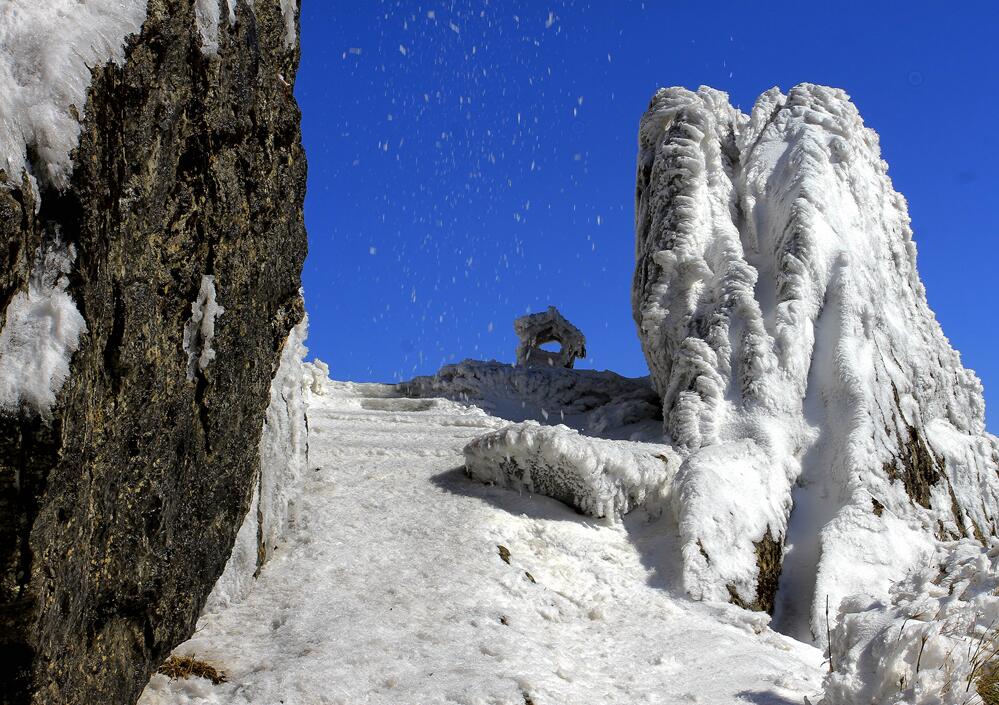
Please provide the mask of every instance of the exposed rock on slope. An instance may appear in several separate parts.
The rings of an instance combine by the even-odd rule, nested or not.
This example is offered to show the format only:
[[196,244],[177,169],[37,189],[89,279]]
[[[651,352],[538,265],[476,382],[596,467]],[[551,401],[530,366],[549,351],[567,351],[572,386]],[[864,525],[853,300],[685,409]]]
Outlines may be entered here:
[[996,439],[984,431],[982,390],[975,375],[962,367],[929,308],[916,269],[916,255],[904,199],[892,189],[876,138],[843,91],[802,83],[785,96],[775,88],[762,95],[748,117],[729,105],[726,94],[710,90],[660,89],[641,122],[636,201],[637,262],[633,290],[633,310],[652,377],[663,400],[665,431],[686,456],[673,493],[681,534],[686,589],[694,596],[774,607],[777,626],[799,637],[821,637],[826,598],[834,609],[844,595],[859,591],[880,595],[940,539],[994,536],[999,506]]
[[[303,317],[299,276],[306,249],[302,212],[306,170],[292,88],[299,55],[294,33],[294,4],[287,0],[257,0],[225,8],[207,47],[202,24],[212,0],[130,2],[146,12],[139,36],[124,40],[134,16],[108,18],[127,4],[62,2],[43,6],[82,30],[56,38],[72,45],[62,56],[70,73],[41,74],[39,85],[69,76],[57,94],[25,93],[28,105],[52,105],[74,118],[49,125],[56,131],[82,117],[78,135],[47,132],[18,111],[4,115],[24,135],[23,172],[5,174],[0,189],[0,373],[13,355],[35,350],[54,363],[20,369],[26,385],[5,394],[0,424],[0,657],[9,676],[0,681],[0,703],[134,703],[150,673],[174,645],[190,634],[203,603],[229,557],[234,538],[249,505],[270,384],[290,329]],[[72,80],[87,77],[86,104],[75,103]],[[38,24],[24,35],[40,43],[52,29]],[[22,158],[3,141],[8,169]],[[11,65],[7,42],[0,44],[0,64]],[[72,61],[97,66],[80,75]]]

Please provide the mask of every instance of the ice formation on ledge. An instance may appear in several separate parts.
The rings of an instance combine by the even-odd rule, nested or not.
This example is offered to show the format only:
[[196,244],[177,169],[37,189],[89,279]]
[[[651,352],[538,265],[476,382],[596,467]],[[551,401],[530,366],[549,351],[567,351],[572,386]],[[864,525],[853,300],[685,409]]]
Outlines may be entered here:
[[[219,45],[219,32],[224,3],[226,17],[230,26],[234,26],[237,21],[236,10],[237,0],[195,0],[195,15],[196,25],[202,40],[202,51],[207,56],[213,56],[217,54]],[[285,48],[290,49],[295,46],[297,33],[296,19],[297,7],[297,0],[280,0],[281,12],[285,22]],[[254,5],[254,0],[249,0],[247,4],[252,9]]]
[[[586,356],[584,335],[578,329],[566,320],[554,306],[550,306],[546,311],[523,316],[515,320],[514,329],[520,339],[517,350],[517,364],[523,366],[532,366],[566,368],[572,368],[577,358]],[[556,352],[545,351],[541,346],[552,341],[560,344],[560,350]]]
[[986,548],[977,542],[964,540],[941,546],[926,568],[921,568],[893,587],[888,605],[859,596],[845,601],[841,621],[833,632],[831,642],[834,670],[826,679],[825,696],[819,705],[853,705],[860,702],[875,705],[938,705],[942,703],[992,703],[999,694],[995,659],[999,626],[999,544],[993,540]]
[[544,495],[560,501],[590,516],[616,518],[649,501],[650,509],[661,509],[668,494],[670,483],[679,465],[679,457],[669,446],[589,438],[564,425],[544,426],[528,420],[480,436],[464,447],[466,473],[472,478],[510,488]]
[[0,83],[4,88],[0,95],[0,168],[7,173],[7,187],[21,187],[23,171],[43,185],[62,189],[67,186],[71,170],[70,153],[77,143],[93,67],[112,62],[123,63],[126,37],[139,31],[146,15],[146,0],[6,0],[0,7]]
[[0,412],[15,413],[23,406],[45,417],[51,409],[57,394],[68,377],[71,358],[78,348],[80,336],[87,331],[87,326],[73,299],[67,291],[69,273],[76,255],[73,245],[66,246],[57,238],[39,248],[35,255],[33,272],[26,291],[18,292],[11,298],[0,322]]
[[214,275],[203,275],[198,295],[191,305],[191,317],[184,326],[183,348],[188,354],[187,379],[193,381],[199,371],[204,372],[217,355],[212,347],[216,319],[224,313],[225,309],[217,303]]
[[647,378],[631,379],[606,371],[580,370],[552,367],[519,367],[492,361],[467,361],[443,367],[436,375],[419,377],[396,386],[401,394],[413,397],[440,397],[475,404],[491,414],[513,422],[532,420],[552,424],[563,423],[589,436],[641,440],[660,435],[661,420],[658,396]]
[[321,393],[328,369],[303,361],[308,350],[304,343],[308,333],[308,320],[306,316],[290,333],[283,348],[278,369],[273,378],[259,447],[260,461],[249,509],[237,535],[231,556],[207,601],[205,613],[216,612],[242,599],[249,591],[260,568],[283,538],[293,520],[295,501],[308,465],[308,426],[306,406],[310,394]]
[[663,88],[654,97],[640,124],[636,201],[636,267],[633,285],[633,312],[653,380],[663,400],[664,431],[685,456],[672,495],[681,535],[684,584],[691,596],[775,609],[775,626],[796,637],[824,641],[824,607],[858,591],[885,598],[890,584],[931,552],[939,540],[995,535],[999,508],[998,445],[984,429],[982,387],[949,344],[926,302],[904,199],[893,190],[876,136],[842,90],[802,83],[785,95],[775,88],[761,95],[749,116],[730,106],[726,94],[710,89]]

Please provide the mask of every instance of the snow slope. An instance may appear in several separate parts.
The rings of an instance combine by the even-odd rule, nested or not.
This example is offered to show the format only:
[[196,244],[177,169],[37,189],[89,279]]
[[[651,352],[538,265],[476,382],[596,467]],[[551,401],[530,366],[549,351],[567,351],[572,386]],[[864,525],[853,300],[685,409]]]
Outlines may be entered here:
[[288,541],[276,549],[246,598],[225,610],[203,616],[194,637],[175,651],[213,662],[227,672],[230,681],[214,686],[206,680],[171,681],[154,675],[140,702],[144,705],[239,704],[334,705],[428,705],[439,703],[526,705],[674,703],[798,703],[821,687],[820,653],[765,628],[767,617],[722,603],[694,603],[678,595],[676,532],[668,517],[656,520],[636,509],[620,523],[582,517],[556,501],[484,485],[464,476],[462,449],[470,439],[506,424],[472,407],[441,399],[398,398],[392,387],[331,382],[309,402],[309,468]]
[[904,198],[893,189],[874,133],[842,90],[802,83],[785,95],[775,88],[761,95],[749,116],[730,106],[726,94],[708,88],[659,90],[642,119],[639,134],[633,311],[653,380],[663,399],[664,433],[686,457],[672,493],[682,536],[685,589],[694,597],[733,600],[773,609],[779,628],[802,639],[825,641],[824,608],[857,591],[886,599],[890,584],[932,552],[939,541],[995,535],[999,516],[999,443],[984,430],[984,405],[979,381],[950,346],[929,307],[916,268],[916,253]]

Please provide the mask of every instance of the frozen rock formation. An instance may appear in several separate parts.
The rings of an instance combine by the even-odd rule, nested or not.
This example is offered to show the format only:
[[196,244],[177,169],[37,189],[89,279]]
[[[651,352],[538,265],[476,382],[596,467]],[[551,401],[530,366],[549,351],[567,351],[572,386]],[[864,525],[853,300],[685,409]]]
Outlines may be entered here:
[[997,657],[999,626],[999,543],[993,541],[986,547],[975,541],[964,540],[941,546],[929,563],[893,586],[887,604],[859,596],[845,601],[840,623],[832,633],[831,648],[834,670],[825,680],[826,695],[819,705],[854,705],[861,702],[876,705],[937,705],[941,703],[994,703],[999,696],[999,663]]
[[659,399],[647,378],[631,379],[606,371],[576,370],[554,367],[521,367],[495,362],[467,360],[460,363],[443,367],[436,375],[419,377],[396,386],[401,394],[412,397],[439,397],[475,404],[491,414],[515,422],[530,420],[551,424],[563,423],[589,436],[641,440],[662,435]]
[[[572,368],[577,358],[586,356],[585,345],[585,338],[579,330],[565,319],[555,307],[551,306],[546,311],[523,316],[515,320],[514,328],[520,340],[517,350],[517,364],[523,366],[532,366],[566,368]],[[561,345],[560,350],[556,352],[544,350],[541,346],[555,341]]]
[[287,25],[297,9],[291,0],[226,3],[234,15],[216,27],[215,52],[205,52],[198,20],[214,0],[51,0],[7,0],[0,8],[0,657],[0,703],[134,703],[151,672],[178,642],[188,637],[212,587],[223,570],[253,495],[272,380],[291,330],[301,320],[300,271],[307,247],[302,212],[306,170],[293,91],[299,52]]
[[220,611],[245,597],[263,565],[286,534],[294,518],[294,507],[309,463],[307,400],[312,393],[321,393],[321,389],[316,389],[317,376],[313,374],[314,365],[302,362],[308,350],[304,343],[308,333],[308,316],[291,330],[281,354],[279,366],[271,382],[268,406],[265,413],[259,445],[259,463],[253,483],[252,498],[225,569],[209,595],[205,612]]
[[824,640],[824,607],[858,591],[885,598],[891,582],[928,555],[941,540],[995,535],[999,510],[998,445],[984,429],[981,384],[948,343],[927,304],[916,269],[916,253],[904,199],[893,190],[875,135],[843,91],[802,83],[785,95],[775,88],[761,95],[749,116],[730,106],[726,94],[707,88],[659,90],[641,121],[636,190],[636,262],[632,308],[654,384],[662,397],[665,433],[685,457],[672,494],[681,534],[685,588],[692,595],[775,611],[775,626],[799,638]]
[[581,513],[596,517],[617,517],[648,501],[651,509],[661,509],[668,495],[669,485],[679,465],[679,456],[668,446],[588,438],[563,425],[543,426],[532,420],[485,434],[470,442],[464,450],[466,472],[472,478],[514,489],[548,496],[571,506]]

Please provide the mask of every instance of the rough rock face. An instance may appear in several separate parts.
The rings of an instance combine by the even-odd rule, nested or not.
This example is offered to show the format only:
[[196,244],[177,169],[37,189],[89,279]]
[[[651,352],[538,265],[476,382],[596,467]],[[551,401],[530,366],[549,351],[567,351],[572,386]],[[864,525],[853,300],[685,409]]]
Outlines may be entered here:
[[[565,319],[553,305],[545,311],[516,318],[514,328],[519,338],[517,353],[517,364],[524,366],[559,367],[572,368],[576,359],[585,356],[585,338],[579,330]],[[540,347],[549,342],[556,342],[561,346],[557,352],[551,352]]]
[[[297,44],[288,41],[286,4],[273,0],[234,3],[236,23],[220,22],[216,53],[204,52],[193,0],[150,0],[140,35],[128,41],[123,64],[95,66],[85,106],[72,106],[84,117],[66,191],[40,186],[40,202],[28,177],[9,173],[0,187],[0,310],[27,290],[42,253],[57,249],[76,256],[64,276],[66,289],[86,325],[50,409],[24,404],[0,414],[0,661],[4,662],[0,703],[133,703],[153,670],[173,646],[190,634],[203,604],[225,565],[250,500],[270,383],[289,331],[303,316],[299,276],[307,247],[302,214],[306,168],[292,88],[298,57]],[[188,325],[197,312],[213,314],[212,327]],[[216,311],[202,294],[206,276],[211,279]]]
[[654,382],[663,400],[664,430],[686,456],[672,493],[682,539],[685,583],[691,595],[773,608],[777,627],[798,637],[824,639],[824,611],[827,598],[834,613],[842,597],[855,591],[885,597],[890,582],[927,555],[939,540],[995,535],[999,510],[997,439],[985,432],[981,384],[948,343],[929,308],[916,268],[916,255],[904,199],[892,189],[876,138],[843,91],[803,83],[784,95],[775,88],[762,95],[748,117],[729,105],[726,95],[708,88],[659,90],[641,122],[636,193],[637,258],[632,307]]

